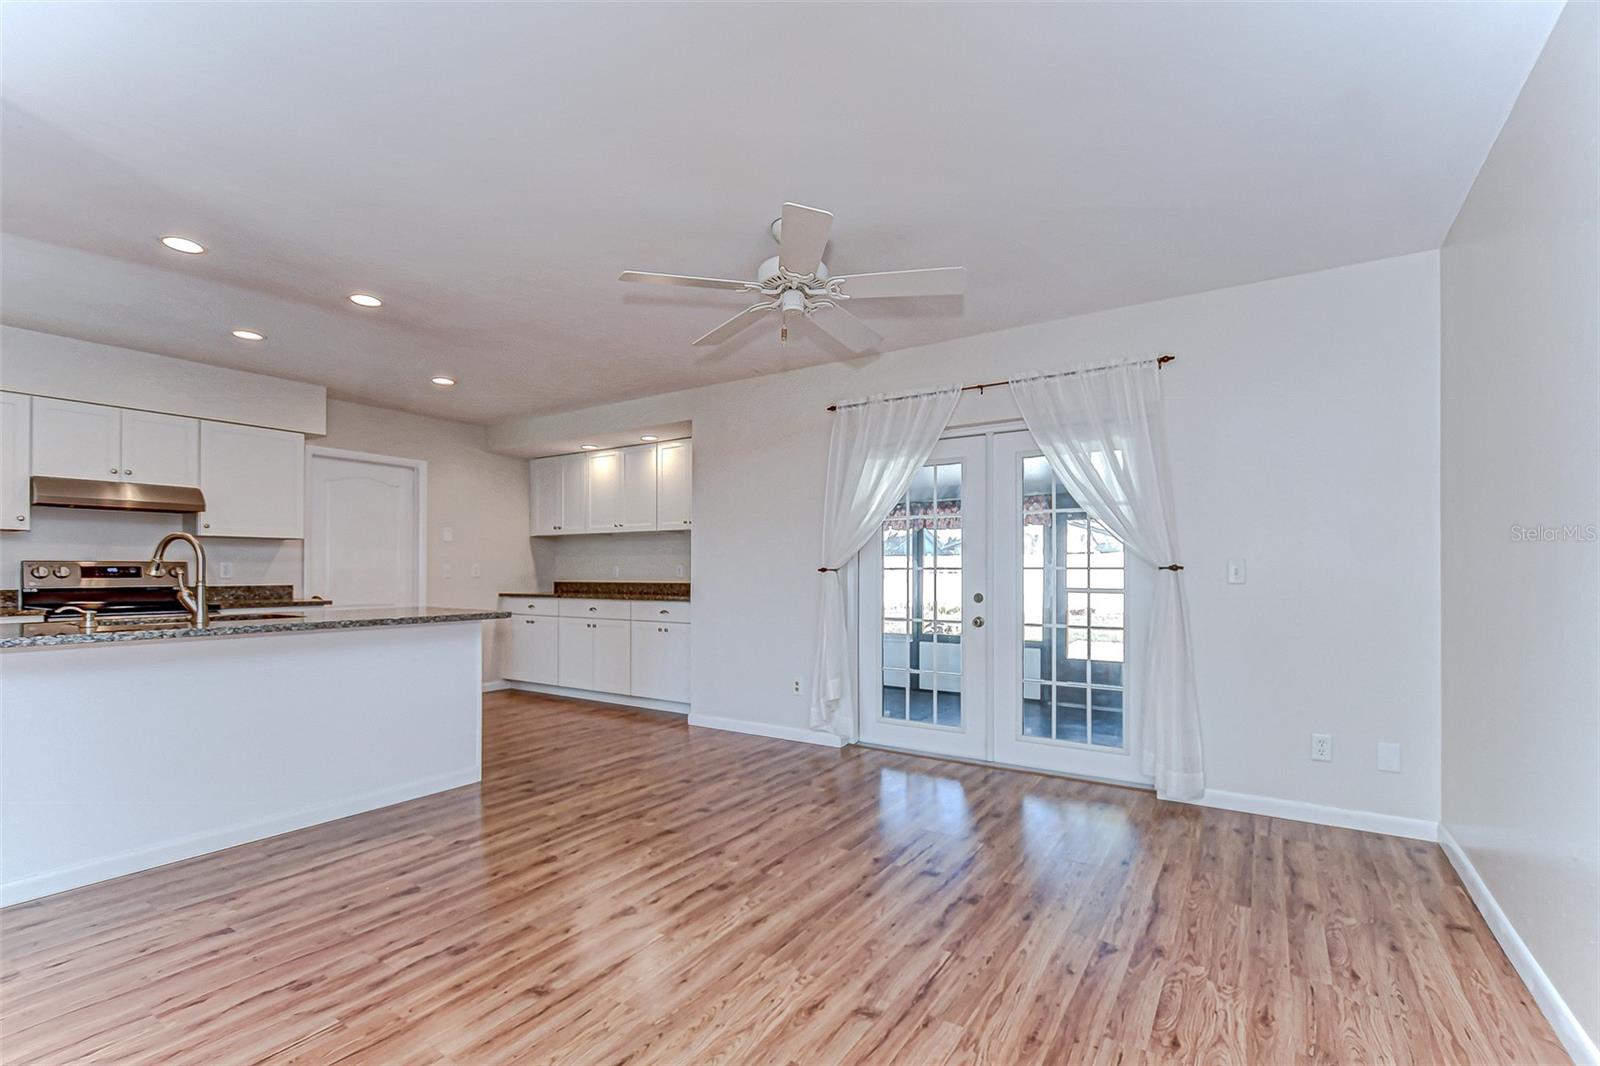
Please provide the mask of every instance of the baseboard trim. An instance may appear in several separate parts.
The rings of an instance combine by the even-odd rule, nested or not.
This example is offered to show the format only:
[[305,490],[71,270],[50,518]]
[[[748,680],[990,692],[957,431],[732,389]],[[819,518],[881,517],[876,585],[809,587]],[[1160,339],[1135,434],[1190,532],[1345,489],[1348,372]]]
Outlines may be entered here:
[[0,906],[8,906],[161,866],[419,798],[478,782],[482,773],[476,766],[346,798],[321,806],[288,812],[123,852],[0,884]]
[[487,693],[509,690],[512,686],[512,683],[503,679],[498,681],[484,682],[482,685],[482,692]]
[[690,714],[690,705],[685,703],[586,690],[581,690],[560,686],[518,681],[503,681],[504,690],[518,691],[550,695],[587,702],[595,702],[686,715]]
[[694,713],[688,715],[688,725],[834,748],[844,747],[844,741],[838,736],[814,730]]
[[1480,913],[1574,1062],[1584,1066],[1600,1065],[1600,1051],[1594,1038],[1586,1032],[1516,930],[1462,847],[1447,827],[1441,824],[1438,831],[1438,841]]
[[1352,829],[1427,841],[1437,841],[1438,825],[1433,821],[1323,805],[1259,795],[1207,789],[1201,799],[1193,801],[1196,805],[1342,828]]

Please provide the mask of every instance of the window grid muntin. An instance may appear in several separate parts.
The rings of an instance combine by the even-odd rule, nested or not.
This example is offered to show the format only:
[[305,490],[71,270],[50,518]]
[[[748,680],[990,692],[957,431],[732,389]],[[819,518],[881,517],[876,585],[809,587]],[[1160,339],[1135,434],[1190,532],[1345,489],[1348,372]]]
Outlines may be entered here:
[[[961,657],[961,619],[964,569],[962,551],[962,462],[935,462],[925,465],[879,529],[884,579],[880,640],[887,649],[890,637],[901,638],[906,667],[883,662],[884,701],[879,715],[891,721],[953,729],[962,727],[961,702],[964,673]],[[915,696],[922,691],[928,694],[929,708],[926,718],[914,717]],[[896,708],[891,688],[902,688],[900,705]],[[926,488],[919,481],[923,471],[933,472]],[[932,661],[924,664],[924,642],[929,645]],[[895,587],[897,575],[904,589]],[[904,611],[893,609],[904,602]]]

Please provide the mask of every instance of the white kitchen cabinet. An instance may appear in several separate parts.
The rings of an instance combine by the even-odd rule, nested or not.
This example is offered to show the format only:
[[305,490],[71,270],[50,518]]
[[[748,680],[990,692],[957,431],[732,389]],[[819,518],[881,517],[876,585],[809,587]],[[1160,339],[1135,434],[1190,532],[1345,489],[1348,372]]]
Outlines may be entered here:
[[34,397],[32,405],[32,473],[36,475],[97,480],[122,479],[121,451],[122,447],[121,410],[114,407],[43,397]]
[[687,703],[690,698],[690,666],[689,643],[690,628],[688,624],[676,622],[635,621],[631,624],[631,694],[637,697]]
[[618,528],[623,531],[649,531],[657,528],[657,479],[656,448],[652,444],[621,449],[621,469],[620,498],[618,510]]
[[661,530],[686,529],[692,527],[692,440],[680,440],[656,444],[656,496],[657,528]]
[[200,484],[200,428],[198,419],[144,411],[124,410],[121,414],[121,444],[122,480],[150,484],[195,486]]
[[559,619],[553,616],[534,616],[517,614],[507,621],[511,629],[508,658],[503,671],[505,677],[511,680],[554,685],[559,683],[558,638]]
[[206,499],[206,510],[199,515],[200,535],[284,539],[302,539],[304,499],[304,437],[297,433],[203,420],[200,429],[201,451],[200,486]]
[[0,530],[28,530],[31,524],[31,396],[6,392],[0,394]]
[[557,677],[559,686],[605,693],[628,694],[631,674],[630,622],[620,619],[563,617],[559,619]]
[[199,484],[200,450],[199,420],[192,418],[35,396],[32,406],[32,472],[37,475],[99,480],[114,480],[155,484],[195,486]]
[[530,463],[530,535],[553,535],[561,533],[563,521],[562,498],[563,456],[533,459]]
[[586,528],[588,532],[615,532],[619,529],[622,510],[622,470],[623,464],[621,450],[590,452],[587,458],[588,495]]

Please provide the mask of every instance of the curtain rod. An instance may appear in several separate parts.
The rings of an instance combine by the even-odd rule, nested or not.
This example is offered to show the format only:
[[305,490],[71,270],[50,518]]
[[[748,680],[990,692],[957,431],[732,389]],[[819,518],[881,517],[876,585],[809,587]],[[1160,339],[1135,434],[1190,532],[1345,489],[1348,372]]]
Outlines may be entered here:
[[[1009,380],[1001,380],[963,386],[960,391],[977,391],[982,393],[985,389],[1010,385]],[[1084,372],[1107,369],[1113,364],[1084,367],[1047,376],[1065,376]],[[1176,359],[1176,355],[1168,354],[1161,354],[1153,360],[1159,368]],[[846,407],[857,406],[870,401],[861,401],[856,403],[836,404],[827,406],[826,411],[835,412],[842,406]]]

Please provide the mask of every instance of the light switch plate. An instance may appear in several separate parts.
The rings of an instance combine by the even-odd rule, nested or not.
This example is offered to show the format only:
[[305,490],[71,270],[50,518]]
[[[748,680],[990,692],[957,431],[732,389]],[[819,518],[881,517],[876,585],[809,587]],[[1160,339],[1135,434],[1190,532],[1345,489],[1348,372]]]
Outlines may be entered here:
[[1236,558],[1227,560],[1226,569],[1226,577],[1227,583],[1241,585],[1246,583],[1246,564],[1244,558]]
[[1399,743],[1381,742],[1377,746],[1377,770],[1384,772],[1397,773],[1401,772],[1401,749]]
[[473,563],[470,568],[470,578],[480,578],[482,575],[482,571],[481,564]]
[[453,541],[453,526],[444,526],[442,529],[442,541],[448,543]]

